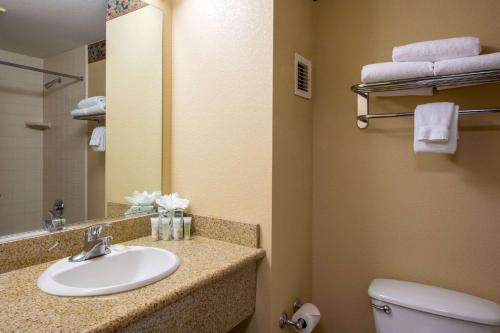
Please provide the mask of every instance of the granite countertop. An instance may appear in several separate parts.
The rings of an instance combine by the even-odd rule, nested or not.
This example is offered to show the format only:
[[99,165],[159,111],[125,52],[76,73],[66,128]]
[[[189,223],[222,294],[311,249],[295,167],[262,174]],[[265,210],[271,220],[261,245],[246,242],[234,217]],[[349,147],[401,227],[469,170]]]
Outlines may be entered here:
[[143,317],[175,302],[192,292],[227,274],[231,273],[254,261],[261,259],[265,253],[262,249],[251,248],[221,241],[196,236],[187,241],[151,241],[149,236],[122,243],[126,245],[135,245],[156,247],[169,250],[179,256],[181,263],[177,271],[165,279],[144,287],[126,292],[104,296],[86,297],[61,297],[48,295],[38,289],[36,283],[39,275],[54,262],[45,263],[1,274],[0,276],[0,332],[110,332],[124,327],[138,319]]

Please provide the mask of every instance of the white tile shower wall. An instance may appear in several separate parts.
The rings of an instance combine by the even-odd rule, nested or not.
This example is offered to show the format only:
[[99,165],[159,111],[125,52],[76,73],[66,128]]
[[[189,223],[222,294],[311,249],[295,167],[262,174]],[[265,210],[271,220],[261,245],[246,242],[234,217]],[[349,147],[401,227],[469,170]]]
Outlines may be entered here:
[[[71,79],[62,78],[62,84],[57,84],[44,91],[44,119],[51,122],[52,128],[44,133],[43,159],[44,163],[43,174],[43,210],[49,210],[56,199],[62,199],[65,204],[65,215],[68,223],[80,221],[86,218],[85,213],[86,207],[85,182],[86,184],[85,156],[87,140],[86,127],[86,121],[74,120],[70,115],[70,111],[74,109],[79,101],[85,97],[85,87],[84,82]],[[44,68],[50,70],[81,76],[85,75],[86,58],[85,46],[56,55],[44,60]],[[44,75],[44,83],[56,78],[51,75]]]
[[[31,129],[25,127],[25,121],[43,121],[43,74],[5,66],[0,66],[0,235],[14,233],[41,227],[43,196],[42,186],[43,148],[42,131]],[[24,65],[42,67],[44,63],[42,59],[27,56],[6,51],[0,49],[0,59]]]

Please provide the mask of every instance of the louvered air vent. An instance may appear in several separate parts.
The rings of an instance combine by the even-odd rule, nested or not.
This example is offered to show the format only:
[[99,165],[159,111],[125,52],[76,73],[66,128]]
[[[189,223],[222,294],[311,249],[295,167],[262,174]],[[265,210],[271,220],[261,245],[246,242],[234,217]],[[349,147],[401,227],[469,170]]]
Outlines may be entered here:
[[310,99],[311,97],[311,77],[312,63],[307,59],[296,53],[295,54],[295,94],[302,97]]

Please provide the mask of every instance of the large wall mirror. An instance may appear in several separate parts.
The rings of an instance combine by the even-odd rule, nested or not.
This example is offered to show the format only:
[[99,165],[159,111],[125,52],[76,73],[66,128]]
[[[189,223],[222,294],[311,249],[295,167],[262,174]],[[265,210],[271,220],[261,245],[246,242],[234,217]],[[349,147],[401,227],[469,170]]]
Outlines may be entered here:
[[0,0],[0,241],[59,227],[53,220],[61,220],[66,227],[89,220],[122,215],[129,208],[125,197],[136,191],[162,191],[163,63],[163,26],[164,14],[161,8],[139,1],[79,0],[75,1],[55,0],[34,1],[30,0]]

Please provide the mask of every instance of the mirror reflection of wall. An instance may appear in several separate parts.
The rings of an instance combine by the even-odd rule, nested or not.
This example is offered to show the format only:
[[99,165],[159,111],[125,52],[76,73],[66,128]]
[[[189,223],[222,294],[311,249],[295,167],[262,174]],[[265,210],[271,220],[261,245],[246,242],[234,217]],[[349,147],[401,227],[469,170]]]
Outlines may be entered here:
[[134,11],[107,21],[107,88],[108,107],[107,116],[107,143],[109,147],[106,154],[106,194],[107,216],[121,215],[129,207],[125,197],[136,191],[162,191],[162,114],[163,42],[163,11],[153,6],[146,6]]

